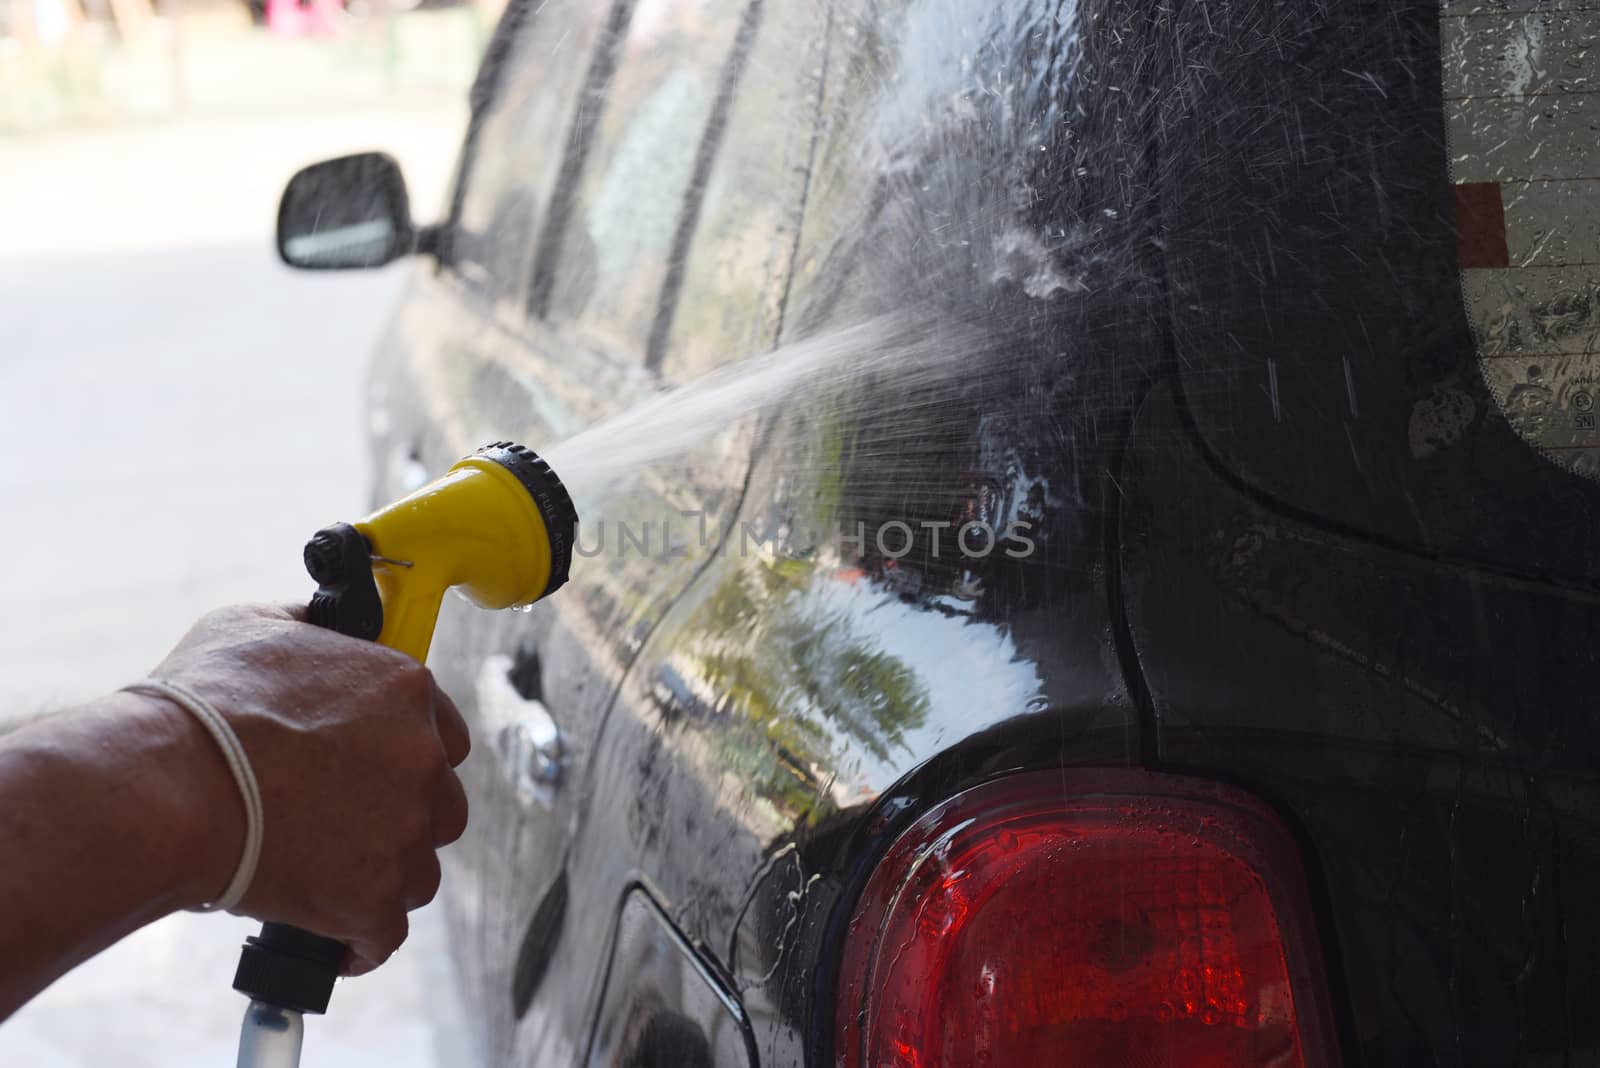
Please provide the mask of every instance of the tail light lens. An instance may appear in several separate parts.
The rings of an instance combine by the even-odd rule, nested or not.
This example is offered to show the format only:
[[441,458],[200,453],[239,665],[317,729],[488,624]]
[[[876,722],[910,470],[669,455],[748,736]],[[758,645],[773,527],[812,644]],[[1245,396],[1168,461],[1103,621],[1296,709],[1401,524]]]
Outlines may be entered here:
[[1021,774],[975,788],[939,806],[899,838],[870,879],[850,924],[837,998],[838,1063],[846,1068],[999,1068],[1045,1064],[1158,1068],[1324,1068],[1338,1060],[1297,849],[1267,807],[1227,787],[1139,771],[1059,772]]

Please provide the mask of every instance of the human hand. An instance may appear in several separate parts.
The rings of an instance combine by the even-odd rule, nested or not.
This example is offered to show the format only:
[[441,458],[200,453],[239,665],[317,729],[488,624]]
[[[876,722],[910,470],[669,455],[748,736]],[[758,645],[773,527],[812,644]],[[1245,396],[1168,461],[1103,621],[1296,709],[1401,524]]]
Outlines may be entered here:
[[[243,745],[260,786],[264,816],[262,851],[256,875],[236,912],[293,925],[348,943],[347,972],[359,974],[380,965],[407,937],[407,912],[433,899],[441,879],[436,849],[457,839],[467,826],[467,798],[452,768],[466,758],[470,744],[465,722],[424,666],[402,653],[305,623],[303,609],[278,606],[225,608],[203,617],[152,674],[180,684],[204,698],[229,722]],[[243,846],[244,812],[236,786],[211,738],[195,723],[191,764],[195,775],[194,869],[189,885],[193,904],[215,899],[232,876]]]

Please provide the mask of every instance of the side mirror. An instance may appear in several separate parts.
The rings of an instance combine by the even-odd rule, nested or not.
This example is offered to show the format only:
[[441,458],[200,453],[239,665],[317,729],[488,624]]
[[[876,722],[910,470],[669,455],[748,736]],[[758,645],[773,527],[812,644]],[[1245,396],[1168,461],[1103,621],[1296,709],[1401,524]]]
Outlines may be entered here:
[[411,222],[407,190],[398,163],[384,153],[362,153],[332,159],[303,168],[289,182],[282,197],[277,220],[277,246],[281,259],[290,266],[303,269],[362,269],[382,266],[431,243],[431,230],[417,230]]

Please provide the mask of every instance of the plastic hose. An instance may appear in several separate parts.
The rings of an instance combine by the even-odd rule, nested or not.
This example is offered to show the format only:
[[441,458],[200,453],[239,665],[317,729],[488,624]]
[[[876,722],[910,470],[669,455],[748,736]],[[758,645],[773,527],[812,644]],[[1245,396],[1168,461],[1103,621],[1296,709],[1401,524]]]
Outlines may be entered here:
[[304,1031],[302,1013],[281,1008],[259,1001],[251,1001],[242,1023],[237,1068],[299,1068]]

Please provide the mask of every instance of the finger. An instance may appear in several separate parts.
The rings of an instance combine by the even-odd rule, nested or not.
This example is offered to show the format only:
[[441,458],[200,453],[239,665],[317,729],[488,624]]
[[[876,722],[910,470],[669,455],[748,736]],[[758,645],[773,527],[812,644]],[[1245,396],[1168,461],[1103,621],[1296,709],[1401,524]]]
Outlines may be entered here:
[[433,681],[433,710],[435,726],[450,765],[454,767],[462,763],[470,752],[471,744],[469,731],[465,721],[455,704],[447,694]]
[[406,909],[413,910],[425,906],[434,899],[438,892],[442,878],[442,871],[437,855],[431,850],[427,850],[416,862],[408,880],[406,895]]
[[355,977],[367,974],[375,970],[379,964],[362,957],[353,950],[347,950],[346,956],[341,969],[341,974],[347,977]]
[[361,970],[352,970],[349,974],[364,974],[382,965],[399,947],[405,940],[409,931],[409,923],[404,911],[400,911],[392,918],[375,930],[371,930],[363,936],[353,937],[348,942],[347,966]]
[[273,602],[248,606],[254,613],[266,618],[287,619],[303,623],[308,617],[308,607],[305,603],[293,602]]
[[432,812],[433,845],[440,848],[459,839],[467,827],[469,815],[469,805],[465,790],[458,776],[452,773],[444,776]]

